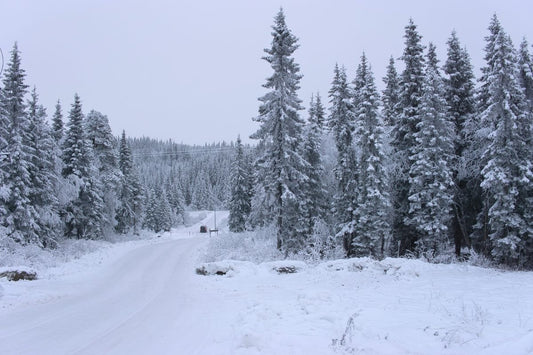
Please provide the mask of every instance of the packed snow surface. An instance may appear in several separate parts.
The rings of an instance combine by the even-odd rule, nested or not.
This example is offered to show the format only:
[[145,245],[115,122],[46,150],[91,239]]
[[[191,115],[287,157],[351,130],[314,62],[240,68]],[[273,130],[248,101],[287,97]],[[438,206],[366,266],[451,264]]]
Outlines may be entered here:
[[[0,279],[0,354],[411,354],[533,354],[533,272],[509,272],[463,265],[438,265],[403,259],[351,259],[312,264],[289,260],[259,263],[231,260],[202,263],[209,236],[198,233],[200,225],[213,224],[213,216],[205,213],[205,219],[188,228],[177,229],[158,238],[118,244],[48,270],[35,281],[10,282]],[[222,225],[227,215],[222,212],[217,217]],[[197,268],[208,270],[207,275],[197,274]],[[291,273],[280,273],[279,269],[295,271]],[[226,271],[217,275],[218,269]]]

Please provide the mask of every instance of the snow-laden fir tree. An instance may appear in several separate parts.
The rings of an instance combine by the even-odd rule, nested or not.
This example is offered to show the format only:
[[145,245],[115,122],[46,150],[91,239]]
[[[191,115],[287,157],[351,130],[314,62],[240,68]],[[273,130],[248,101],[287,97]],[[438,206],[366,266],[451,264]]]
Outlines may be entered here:
[[251,168],[247,156],[245,156],[240,136],[237,139],[235,149],[235,158],[232,165],[231,176],[231,196],[229,204],[229,220],[228,222],[229,230],[233,232],[243,232],[246,228],[246,222],[249,216],[251,208],[252,183],[250,173],[251,175]]
[[160,227],[158,217],[158,203],[156,193],[153,188],[147,191],[146,202],[146,209],[143,224],[144,228],[151,230],[157,233],[160,231]]
[[426,70],[420,107],[420,118],[414,134],[415,144],[409,158],[411,163],[409,173],[409,212],[404,222],[417,230],[418,238],[415,242],[417,254],[422,255],[433,256],[443,249],[447,241],[448,227],[451,216],[451,209],[453,201],[453,173],[451,165],[454,151],[454,137],[453,126],[448,117],[449,113],[446,101],[443,81],[439,73],[435,48],[430,42],[428,50]]
[[381,101],[383,106],[382,111],[384,123],[389,126],[393,126],[395,123],[400,113],[398,102],[399,102],[400,88],[400,79],[396,71],[394,58],[391,55],[387,68],[386,75],[383,79],[384,85],[385,83],[385,88],[382,92],[382,97]]
[[125,130],[122,133],[119,149],[119,167],[122,174],[120,183],[119,202],[116,213],[116,230],[120,233],[128,233],[132,228],[134,233],[138,233],[140,227],[141,221],[143,203],[142,199],[143,191],[136,172],[133,166],[133,160],[131,151],[126,139]]
[[118,159],[116,145],[116,139],[113,135],[110,128],[108,118],[99,112],[92,110],[86,115],[84,131],[85,130],[87,139],[91,142],[99,181],[102,188],[102,197],[104,204],[104,225],[103,223],[104,232],[109,233],[114,229],[116,222],[115,216],[118,202],[118,197],[120,186],[122,176],[118,164]]
[[157,193],[158,197],[157,198],[158,201],[156,211],[158,226],[156,232],[161,231],[167,232],[171,230],[172,226],[172,214],[170,205],[168,201],[166,191],[160,189]]
[[58,100],[55,107],[55,111],[52,120],[52,134],[56,142],[59,144],[64,134],[64,128],[62,111],[61,107],[60,100]]
[[372,70],[364,53],[357,70],[354,82],[354,99],[356,127],[355,134],[357,138],[356,144],[359,152],[358,167],[357,196],[357,205],[354,212],[355,222],[355,236],[350,245],[349,255],[382,257],[384,253],[384,247],[390,236],[390,199],[388,191],[388,184],[385,166],[386,161],[383,144],[383,124],[379,116],[379,95],[376,88]]
[[30,243],[40,244],[38,218],[37,212],[31,200],[32,186],[30,171],[34,168],[33,164],[35,151],[29,144],[31,138],[29,128],[30,123],[28,118],[25,97],[28,87],[25,83],[25,72],[21,67],[20,54],[16,42],[11,52],[11,57],[4,74],[1,105],[4,118],[3,122],[5,131],[3,139],[5,146],[2,150],[2,172],[4,178],[2,192],[5,214],[2,219],[7,235],[15,241],[23,244]]
[[29,140],[28,144],[33,152],[32,163],[30,171],[31,189],[30,200],[37,212],[37,222],[39,229],[39,236],[40,244],[44,247],[54,247],[57,243],[57,238],[61,236],[61,222],[59,216],[59,202],[56,195],[59,176],[56,170],[56,145],[49,126],[46,121],[46,112],[43,106],[38,103],[38,96],[34,87],[28,106],[29,132]]
[[102,199],[102,188],[99,179],[91,142],[87,139],[84,129],[82,108],[79,96],[76,93],[69,115],[69,120],[63,147],[62,157],[64,165],[62,173],[78,191],[76,197],[69,202],[64,211],[64,217],[67,236],[74,236],[79,239],[92,239],[101,237],[103,233],[104,213],[104,203]]
[[308,163],[308,169],[306,173],[308,180],[304,187],[303,207],[302,211],[305,222],[305,230],[307,235],[313,235],[316,223],[326,221],[327,202],[326,193],[322,179],[324,172],[321,156],[321,144],[323,133],[323,128],[325,117],[325,111],[320,96],[317,92],[316,97],[312,95],[309,110],[308,124],[306,128],[302,154],[304,158]]
[[[501,25],[496,15],[492,16],[488,29],[490,34],[485,37],[486,44],[484,57],[486,65],[481,68],[481,75],[479,79],[479,86],[476,90],[475,99],[475,114],[466,122],[465,129],[465,135],[467,142],[463,158],[468,176],[470,190],[472,198],[470,201],[470,213],[475,216],[475,221],[472,225],[471,241],[472,245],[475,249],[484,253],[485,255],[490,256],[491,244],[485,229],[488,212],[487,206],[484,202],[484,195],[481,186],[482,176],[481,171],[486,162],[482,162],[482,156],[487,147],[490,143],[489,135],[491,128],[491,123],[482,120],[481,113],[486,111],[489,105],[489,83],[488,79],[494,67],[494,59],[493,57],[495,42],[499,32],[503,30]],[[482,217],[485,221],[481,223]]]
[[519,77],[520,84],[523,90],[526,99],[527,109],[527,113],[531,116],[533,116],[533,59],[529,51],[529,45],[526,39],[524,38],[520,45],[518,55]]
[[528,244],[533,235],[533,220],[529,219],[532,208],[533,178],[533,168],[531,158],[531,121],[527,114],[526,100],[519,82],[519,71],[513,46],[510,38],[501,27],[495,16],[491,23],[491,31],[486,48],[487,66],[483,69],[484,78],[483,87],[485,96],[484,109],[480,114],[480,127],[488,133],[487,142],[480,159],[482,165],[481,174],[481,184],[484,194],[484,208],[479,217],[478,226],[480,230],[479,237],[490,239],[492,256],[498,261],[510,264],[531,264],[531,258],[527,251]]
[[444,79],[445,87],[445,96],[455,131],[453,168],[454,172],[454,199],[451,232],[454,240],[456,256],[460,256],[462,245],[470,246],[469,236],[472,231],[471,227],[475,222],[476,215],[474,211],[478,210],[480,192],[477,179],[473,178],[465,157],[468,151],[467,146],[469,142],[466,126],[474,117],[475,109],[475,100],[474,96],[475,90],[473,70],[468,53],[460,44],[457,34],[453,31],[448,41],[447,59],[442,69],[446,75]]
[[424,73],[424,61],[423,52],[424,48],[421,43],[421,38],[412,19],[410,19],[409,23],[405,28],[405,47],[402,58],[405,66],[400,79],[400,97],[398,107],[400,114],[393,128],[391,144],[394,150],[393,157],[394,164],[391,174],[391,184],[394,188],[392,197],[393,203],[393,242],[391,246],[391,251],[394,255],[398,254],[403,255],[407,252],[414,251],[418,234],[414,225],[406,225],[405,221],[409,213],[409,203],[408,199],[410,187],[409,174],[412,161],[408,158],[413,155],[416,143],[414,134],[418,131],[417,126],[421,119],[421,105],[423,93]]
[[356,157],[353,141],[354,140],[355,116],[352,91],[348,84],[344,67],[339,68],[336,64],[334,71],[334,78],[332,82],[332,86],[329,91],[330,103],[330,114],[328,118],[328,125],[333,135],[337,149],[337,164],[335,168],[335,174],[338,184],[335,200],[335,217],[338,223],[337,236],[343,239],[343,245],[348,254],[351,255],[351,247],[355,232],[355,222],[353,213],[355,209],[356,201],[357,172]]
[[265,49],[266,54],[264,58],[271,66],[273,73],[263,86],[270,91],[260,98],[261,103],[259,115],[253,120],[260,123],[260,129],[250,137],[260,140],[262,149],[259,159],[258,172],[260,186],[258,190],[263,190],[270,197],[263,200],[269,204],[256,208],[265,208],[272,211],[277,237],[277,248],[287,253],[300,250],[305,243],[305,236],[302,232],[303,228],[301,218],[302,189],[307,180],[305,173],[307,164],[300,153],[300,144],[302,140],[302,132],[304,123],[298,112],[302,109],[300,100],[297,95],[301,78],[299,65],[294,61],[293,54],[298,47],[296,38],[286,25],[284,13],[281,9],[276,16],[273,27],[271,48]]

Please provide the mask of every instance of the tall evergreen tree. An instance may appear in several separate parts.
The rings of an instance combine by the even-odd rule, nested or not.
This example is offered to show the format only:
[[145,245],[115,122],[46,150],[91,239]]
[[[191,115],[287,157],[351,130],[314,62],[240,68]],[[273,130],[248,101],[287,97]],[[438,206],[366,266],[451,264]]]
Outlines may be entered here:
[[229,218],[228,225],[231,232],[243,232],[246,228],[246,222],[250,213],[251,207],[251,201],[252,189],[250,172],[251,168],[247,158],[244,154],[242,142],[241,142],[240,135],[237,139],[235,150],[236,150],[235,158],[232,166],[231,175],[231,197],[229,205]]
[[446,75],[445,82],[445,96],[455,131],[454,150],[455,157],[453,162],[455,187],[454,192],[454,197],[452,227],[451,233],[453,234],[456,255],[460,256],[462,245],[470,245],[469,236],[476,217],[474,211],[478,210],[479,192],[478,181],[472,178],[466,163],[465,157],[469,140],[466,127],[467,123],[471,121],[475,112],[474,83],[474,77],[469,55],[461,46],[455,30],[448,41],[447,59],[443,68]]
[[478,225],[481,232],[481,238],[490,240],[491,254],[496,260],[510,264],[522,264],[531,263],[530,256],[526,253],[528,243],[533,234],[532,224],[528,217],[532,202],[531,196],[533,183],[533,167],[531,159],[531,123],[528,119],[526,100],[519,83],[519,72],[515,55],[511,40],[501,27],[496,17],[494,17],[489,28],[491,34],[487,39],[486,53],[487,65],[483,70],[484,80],[482,87],[485,101],[479,124],[488,134],[481,158],[481,184],[484,194],[484,210],[480,213]]
[[394,125],[400,113],[399,107],[400,83],[400,79],[396,71],[394,58],[391,55],[387,69],[386,75],[383,79],[384,85],[385,83],[385,88],[382,93],[383,113],[384,121],[386,125],[390,126]]
[[390,201],[388,191],[388,184],[385,166],[385,155],[383,149],[383,124],[379,116],[379,97],[370,65],[367,61],[365,54],[363,54],[354,81],[354,98],[357,144],[359,153],[357,191],[357,206],[354,212],[355,220],[355,237],[352,242],[349,254],[360,256],[369,256],[379,257],[383,256],[385,243],[389,239],[390,233],[389,217],[390,213]]
[[301,78],[299,65],[294,62],[293,53],[298,48],[297,39],[286,25],[284,13],[281,9],[275,18],[273,27],[271,48],[265,49],[266,54],[264,58],[272,67],[273,73],[263,86],[271,91],[259,99],[262,103],[259,109],[259,116],[253,120],[260,123],[260,129],[251,137],[263,142],[259,168],[262,187],[271,198],[267,200],[271,205],[262,207],[274,211],[274,220],[277,236],[277,248],[287,253],[299,250],[305,242],[301,233],[300,219],[302,194],[302,185],[308,180],[305,174],[306,164],[300,153],[300,143],[302,139],[303,122],[298,113],[302,108],[301,101],[297,95]]
[[404,222],[416,229],[419,236],[415,243],[417,253],[435,255],[446,242],[453,198],[453,174],[451,165],[454,148],[453,143],[453,129],[448,118],[448,108],[445,99],[444,85],[438,70],[435,48],[430,42],[428,50],[427,63],[423,88],[423,94],[420,107],[420,119],[416,127],[417,131],[413,135],[415,142],[410,158],[409,183],[409,212]]
[[158,191],[158,201],[156,210],[157,216],[158,229],[162,231],[167,232],[171,230],[172,225],[172,221],[171,208],[167,198],[167,193],[163,190]]
[[25,97],[28,87],[25,83],[25,72],[21,67],[20,53],[15,42],[3,81],[2,110],[5,118],[3,123],[7,125],[4,140],[6,145],[3,151],[5,155],[2,167],[4,178],[4,193],[5,205],[4,209],[6,213],[2,221],[7,229],[7,234],[14,240],[20,243],[31,243],[40,244],[37,212],[31,201],[32,188],[30,171],[34,168],[33,164],[35,152],[29,144],[30,140],[30,123],[28,119]]
[[334,77],[329,94],[331,106],[330,107],[330,115],[328,121],[330,130],[333,134],[337,149],[337,164],[335,170],[335,174],[338,184],[337,192],[335,198],[335,213],[338,224],[337,232],[337,236],[342,238],[344,247],[348,254],[351,255],[352,248],[351,247],[355,232],[355,222],[353,213],[355,209],[356,199],[355,193],[357,181],[356,158],[353,142],[353,138],[355,126],[355,116],[352,91],[348,84],[344,67],[339,68],[336,64],[334,71]]
[[55,246],[61,229],[61,222],[59,218],[59,203],[56,193],[56,185],[58,180],[58,176],[56,172],[55,157],[56,152],[54,139],[51,134],[50,128],[46,122],[46,112],[43,106],[38,103],[38,96],[34,87],[28,106],[29,130],[29,146],[34,153],[30,173],[31,184],[32,190],[30,196],[31,202],[38,214],[37,223],[39,227],[39,234],[40,244],[45,247],[50,246]]
[[321,143],[323,132],[323,126],[325,118],[325,113],[320,96],[317,92],[316,98],[313,96],[310,103],[308,123],[304,142],[302,155],[308,163],[308,170],[305,174],[309,177],[304,187],[304,197],[303,211],[306,234],[310,235],[314,232],[316,223],[321,220],[325,222],[326,202],[326,193],[322,178],[324,169],[321,158]]
[[412,19],[410,19],[409,23],[405,28],[405,47],[402,58],[406,67],[401,74],[399,106],[400,114],[393,128],[391,143],[394,149],[394,166],[391,177],[392,181],[391,186],[395,186],[393,201],[394,218],[393,223],[393,233],[394,239],[391,246],[393,254],[399,253],[400,255],[414,251],[418,234],[415,227],[404,223],[409,213],[409,203],[408,199],[410,187],[409,174],[412,162],[409,158],[414,154],[415,140],[415,134],[418,130],[417,126],[421,119],[421,105],[423,93],[424,75],[424,66],[423,47],[421,43],[421,38]]
[[133,162],[131,150],[126,140],[125,130],[123,131],[120,143],[119,152],[119,167],[122,174],[121,178],[119,199],[119,203],[115,217],[117,222],[116,229],[119,233],[126,233],[133,228],[134,233],[137,233],[140,226],[142,209],[142,189],[137,175],[133,166]]
[[107,116],[93,110],[90,111],[85,120],[84,130],[85,130],[87,139],[91,142],[96,165],[97,173],[100,184],[102,187],[102,197],[104,204],[104,230],[109,233],[115,226],[116,221],[115,217],[118,201],[118,197],[120,186],[122,176],[118,164],[118,160],[116,146],[116,140],[111,131]]
[[150,189],[147,195],[146,207],[146,211],[143,225],[144,227],[157,233],[161,230],[158,218],[158,203],[156,194],[154,190]]
[[63,116],[62,114],[60,101],[58,100],[55,107],[55,110],[52,121],[52,134],[56,142],[59,144],[62,138],[63,138],[64,132]]
[[98,179],[96,165],[90,141],[88,140],[84,131],[82,107],[79,97],[76,93],[69,116],[69,120],[65,139],[63,143],[63,159],[64,165],[62,173],[64,177],[68,178],[78,191],[77,195],[67,206],[64,214],[67,236],[75,236],[79,239],[92,239],[101,237],[103,233],[104,207],[102,197],[102,188]]

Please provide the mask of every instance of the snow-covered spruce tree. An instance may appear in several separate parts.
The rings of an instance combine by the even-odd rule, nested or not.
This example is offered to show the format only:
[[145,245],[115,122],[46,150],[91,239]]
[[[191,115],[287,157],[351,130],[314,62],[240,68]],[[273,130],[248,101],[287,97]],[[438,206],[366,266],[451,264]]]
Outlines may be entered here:
[[356,144],[359,149],[357,192],[357,205],[354,212],[356,233],[351,245],[351,252],[357,256],[365,256],[382,257],[384,253],[384,247],[390,236],[390,198],[388,192],[388,184],[385,166],[385,157],[383,149],[383,124],[379,116],[379,97],[371,68],[367,61],[365,54],[363,54],[357,70],[354,82],[354,100],[356,127],[355,134],[357,138]]
[[352,244],[355,234],[355,222],[353,213],[356,206],[356,200],[357,174],[356,157],[353,142],[353,137],[355,126],[355,116],[352,91],[348,84],[344,67],[339,68],[336,64],[334,71],[334,77],[331,88],[329,92],[330,102],[330,114],[328,120],[329,128],[333,134],[337,149],[337,164],[335,170],[335,174],[338,184],[337,192],[335,198],[335,216],[338,224],[337,233],[337,237],[342,238],[344,247],[349,257],[353,255]]
[[484,208],[479,217],[480,237],[490,239],[491,254],[499,262],[516,265],[532,264],[531,256],[527,251],[528,243],[533,236],[532,222],[529,218],[529,213],[532,209],[533,175],[533,167],[531,159],[531,123],[527,113],[526,99],[520,86],[517,61],[510,37],[505,32],[494,17],[490,28],[498,28],[497,32],[491,33],[486,50],[487,67],[484,68],[485,109],[481,112],[480,125],[488,134],[488,142],[481,156],[481,184],[484,194]]
[[60,100],[58,100],[55,107],[55,111],[52,120],[52,133],[53,137],[58,144],[60,144],[64,134],[64,130],[63,117],[61,107]]
[[301,78],[299,65],[294,61],[293,54],[298,47],[296,38],[286,25],[284,13],[281,9],[275,18],[273,27],[271,48],[265,49],[266,54],[264,58],[272,67],[273,73],[263,86],[270,91],[259,99],[262,103],[259,109],[259,115],[253,120],[260,123],[260,129],[250,137],[259,140],[263,149],[260,154],[259,161],[258,183],[270,198],[265,199],[270,205],[257,207],[273,210],[277,239],[277,247],[286,254],[300,250],[305,243],[305,236],[302,232],[301,209],[303,185],[308,181],[305,172],[307,164],[300,153],[300,145],[302,138],[303,122],[299,115],[298,111],[302,109],[300,100],[297,95]]
[[36,222],[39,228],[39,234],[40,244],[45,247],[54,246],[57,244],[57,238],[61,236],[60,232],[62,227],[59,215],[59,203],[56,193],[56,186],[59,178],[56,166],[56,145],[49,126],[46,122],[46,112],[43,106],[38,103],[38,96],[34,87],[32,92],[30,101],[28,103],[29,137],[28,145],[34,153],[32,157],[32,164],[29,170],[30,175],[31,187],[30,200],[37,212],[37,218]]
[[393,157],[394,164],[391,174],[391,184],[394,188],[392,197],[393,205],[393,223],[392,227],[393,239],[390,252],[394,255],[402,255],[415,250],[415,243],[418,238],[418,233],[415,227],[404,223],[409,213],[409,203],[408,199],[410,187],[409,174],[411,167],[410,157],[414,154],[414,148],[416,144],[414,135],[418,130],[417,125],[421,119],[420,112],[423,93],[424,73],[424,62],[423,52],[424,48],[421,43],[421,38],[412,19],[410,19],[409,23],[405,28],[405,47],[402,58],[405,66],[400,79],[400,96],[398,106],[400,113],[392,131],[392,139],[391,144],[394,150]]
[[64,164],[62,175],[70,181],[77,189],[77,197],[68,203],[63,214],[65,222],[66,236],[74,236],[79,239],[91,239],[100,238],[103,233],[102,227],[104,220],[104,204],[102,198],[102,187],[97,175],[97,168],[90,141],[88,140],[84,131],[82,107],[79,97],[76,93],[69,115],[69,120],[65,139],[63,143],[63,152],[62,157]]
[[99,112],[91,110],[85,120],[85,130],[87,139],[91,142],[96,165],[98,178],[102,189],[102,197],[104,204],[104,222],[103,227],[105,233],[109,233],[114,229],[116,222],[115,216],[118,202],[118,197],[122,176],[118,165],[118,161],[116,145],[116,140],[111,131],[107,117]]
[[473,178],[471,173],[467,166],[467,161],[465,157],[469,140],[466,133],[466,124],[472,120],[475,112],[474,83],[474,77],[469,55],[461,46],[455,30],[448,41],[447,59],[444,65],[443,69],[446,76],[444,80],[445,86],[445,96],[455,131],[453,168],[454,172],[454,199],[451,232],[454,240],[456,256],[460,256],[462,245],[470,246],[469,236],[472,231],[472,226],[475,222],[476,215],[474,211],[479,210],[479,181]]
[[231,232],[243,232],[246,228],[246,222],[250,213],[252,188],[250,175],[251,169],[247,158],[244,153],[240,135],[237,139],[235,149],[235,158],[232,166],[231,175],[231,196],[229,206],[229,218],[228,225]]
[[161,230],[160,227],[158,215],[158,203],[156,193],[153,189],[150,189],[147,194],[146,211],[143,225],[144,227],[157,233]]
[[171,208],[169,203],[167,197],[166,191],[160,189],[157,193],[157,204],[156,211],[158,227],[157,229],[163,231],[167,232],[171,230],[172,226],[172,217]]
[[126,139],[125,131],[123,131],[120,143],[119,152],[119,167],[122,174],[120,184],[119,202],[116,213],[116,230],[120,233],[127,233],[133,228],[133,233],[138,233],[140,226],[143,205],[142,200],[142,188],[135,170],[134,171],[132,155]]
[[24,83],[25,72],[21,67],[20,54],[16,42],[11,52],[10,60],[6,68],[3,84],[3,92],[1,106],[5,118],[3,124],[7,124],[5,132],[7,134],[4,138],[6,145],[2,152],[4,156],[2,166],[4,181],[2,196],[5,202],[5,214],[3,221],[8,236],[13,240],[22,244],[31,243],[41,245],[39,235],[38,214],[31,201],[32,185],[30,171],[34,168],[33,164],[35,151],[29,144],[30,140],[29,121],[24,97],[26,95],[28,86]]
[[519,80],[526,99],[527,108],[527,112],[530,116],[533,116],[533,59],[529,51],[529,45],[526,39],[524,38],[520,45],[518,56],[519,76]]
[[488,109],[489,105],[489,77],[494,67],[494,52],[495,42],[499,32],[503,30],[501,25],[496,15],[492,16],[488,29],[490,34],[485,37],[486,44],[485,49],[485,57],[486,65],[481,68],[481,75],[479,79],[480,84],[476,91],[475,100],[475,114],[466,122],[465,131],[465,135],[467,139],[467,144],[465,148],[464,159],[467,170],[469,174],[469,186],[472,190],[471,209],[471,213],[475,215],[475,219],[476,223],[472,226],[471,241],[472,247],[490,257],[491,247],[486,228],[488,216],[487,204],[484,203],[485,195],[482,190],[481,186],[482,176],[481,171],[486,163],[482,161],[482,157],[487,147],[490,143],[489,135],[492,127],[492,123],[487,121],[482,118],[482,113]]
[[451,166],[454,149],[454,137],[453,127],[448,116],[448,109],[445,97],[444,85],[438,70],[435,48],[430,42],[428,49],[427,62],[420,109],[420,119],[416,126],[417,130],[414,134],[415,144],[409,158],[411,163],[409,173],[409,211],[404,223],[416,228],[419,237],[415,242],[417,255],[434,256],[444,247],[447,241],[449,223],[451,216],[451,208],[453,201],[453,172]]
[[385,83],[385,88],[382,92],[382,99],[381,99],[383,106],[382,112],[384,121],[385,124],[392,127],[395,123],[400,113],[398,102],[399,102],[400,88],[400,79],[396,71],[394,58],[391,55],[387,69],[386,75],[383,79],[384,85]]
[[323,126],[325,118],[324,108],[321,102],[320,96],[317,92],[316,99],[313,95],[310,104],[308,122],[306,129],[305,138],[302,149],[303,149],[302,155],[309,165],[306,174],[308,178],[307,182],[304,186],[304,196],[302,213],[305,221],[305,231],[307,235],[313,235],[315,227],[317,222],[326,220],[325,214],[327,209],[326,200],[326,192],[321,179],[324,172],[324,169],[321,158],[321,143],[323,132]]

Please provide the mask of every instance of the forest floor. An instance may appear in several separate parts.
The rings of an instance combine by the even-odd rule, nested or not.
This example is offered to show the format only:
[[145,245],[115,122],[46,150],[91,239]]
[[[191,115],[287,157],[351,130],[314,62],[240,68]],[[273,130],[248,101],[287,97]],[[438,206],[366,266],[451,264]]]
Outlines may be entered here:
[[[348,259],[311,264],[300,261],[283,261],[256,263],[241,261],[224,261],[205,263],[205,251],[210,241],[209,235],[198,233],[200,225],[214,225],[213,215],[209,213],[198,223],[150,239],[119,243],[41,272],[38,280],[11,282],[0,278],[0,354],[368,354],[533,354],[533,272],[514,272],[476,267],[464,264],[429,264],[417,260],[391,259],[376,261],[369,259]],[[219,212],[218,217],[222,237],[227,213]],[[295,274],[279,274],[276,270],[294,267]],[[197,267],[214,275],[198,275]],[[224,271],[225,275],[216,275],[216,271]]]

